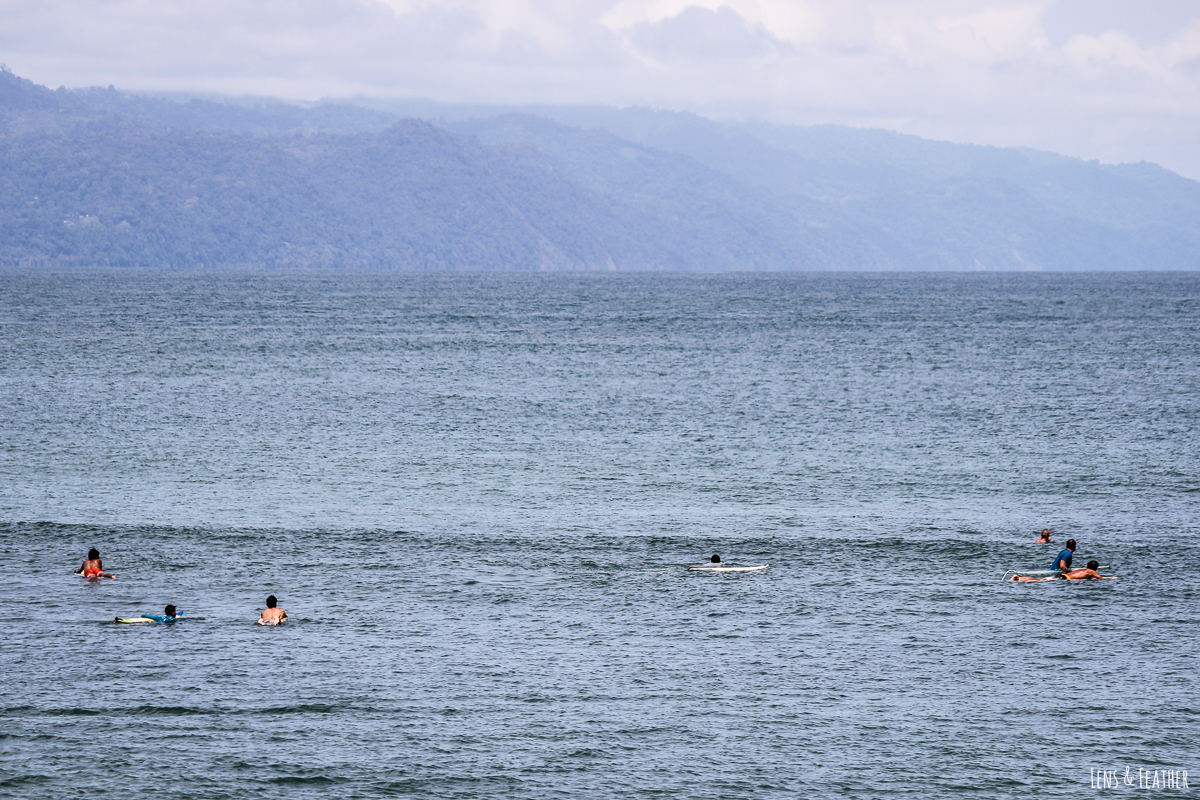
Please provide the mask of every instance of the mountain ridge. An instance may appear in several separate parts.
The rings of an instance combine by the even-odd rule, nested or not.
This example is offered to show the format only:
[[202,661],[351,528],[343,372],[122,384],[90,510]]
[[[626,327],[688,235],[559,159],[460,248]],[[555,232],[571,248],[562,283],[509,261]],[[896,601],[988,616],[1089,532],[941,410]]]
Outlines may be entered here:
[[709,120],[682,112],[594,107],[536,107],[535,112],[423,104],[424,120],[402,116],[414,104],[323,102],[305,107],[267,100],[238,103],[144,97],[109,89],[52,90],[0,70],[0,264],[329,267],[350,266],[409,269],[664,270],[990,270],[1193,269],[1200,267],[1200,184],[1151,164],[1103,165],[1039,151],[941,143],[883,131]]

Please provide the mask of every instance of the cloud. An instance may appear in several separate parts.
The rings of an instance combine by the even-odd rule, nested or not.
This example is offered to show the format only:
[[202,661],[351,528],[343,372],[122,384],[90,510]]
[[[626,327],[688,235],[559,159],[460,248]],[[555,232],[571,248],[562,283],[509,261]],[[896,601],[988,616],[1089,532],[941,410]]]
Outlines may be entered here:
[[723,6],[714,11],[698,6],[689,6],[675,16],[652,22],[640,22],[630,30],[629,41],[641,52],[661,61],[697,61],[761,57],[785,52],[791,49],[784,43],[770,35],[762,26],[750,24],[734,10]]
[[1113,31],[1121,32],[1145,46],[1159,45],[1169,41],[1181,30],[1200,15],[1200,11],[1193,0],[1141,0],[1135,3],[1124,0],[1055,0],[1047,5],[1041,24],[1053,46],[1059,46],[1073,36],[1081,35],[1095,37]]
[[1109,161],[1154,160],[1200,179],[1200,8],[1191,0],[1144,0],[1135,6],[1121,0],[253,0],[0,0],[0,60],[24,77],[53,86],[109,85],[136,91],[180,90],[274,95],[291,98],[368,95],[478,102],[638,104],[791,122],[835,122],[886,127],[935,138],[1003,145],[1024,145]]

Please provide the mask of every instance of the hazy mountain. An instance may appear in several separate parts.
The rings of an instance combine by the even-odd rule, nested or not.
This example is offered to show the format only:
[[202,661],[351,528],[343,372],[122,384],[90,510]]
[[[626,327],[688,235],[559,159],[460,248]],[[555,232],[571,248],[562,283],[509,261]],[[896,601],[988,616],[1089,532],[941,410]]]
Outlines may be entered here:
[[303,107],[270,100],[140,97],[112,89],[52,90],[0,71],[0,263],[36,264],[354,266],[469,269],[1194,269],[1200,266],[1200,185],[1149,164],[1109,166],[1035,151],[954,145],[881,131],[719,122],[677,112],[593,107],[508,109],[416,103],[321,103]]
[[400,115],[350,104],[325,102],[303,107],[269,98],[210,98],[195,96],[139,96],[118,91],[114,87],[52,90],[0,70],[0,130],[10,133],[67,133],[79,126],[106,120],[146,129],[177,129],[265,134],[305,133],[354,133],[381,130],[397,121]]
[[831,126],[774,126],[762,123],[723,123],[680,112],[590,107],[537,110],[564,124],[604,129],[633,143],[689,157],[747,185],[763,189],[802,216],[811,215],[814,202],[839,215],[887,253],[890,268],[971,268],[974,262],[988,269],[1194,269],[1200,267],[1200,184],[1151,164],[1103,165],[1039,151],[950,144],[884,131]]

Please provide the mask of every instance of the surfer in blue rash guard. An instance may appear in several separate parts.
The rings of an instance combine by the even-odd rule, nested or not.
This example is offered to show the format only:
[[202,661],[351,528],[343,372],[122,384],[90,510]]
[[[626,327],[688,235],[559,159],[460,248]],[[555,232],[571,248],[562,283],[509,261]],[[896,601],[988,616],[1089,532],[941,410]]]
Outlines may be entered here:
[[137,617],[129,618],[115,618],[113,622],[122,623],[143,623],[147,622],[156,623],[168,623],[173,622],[181,616],[177,612],[176,607],[171,604],[166,605],[162,616],[156,615],[141,615]]
[[1074,539],[1069,539],[1065,545],[1065,549],[1060,552],[1056,557],[1051,569],[1059,570],[1063,572],[1069,571],[1071,567],[1072,555],[1076,548],[1076,543]]

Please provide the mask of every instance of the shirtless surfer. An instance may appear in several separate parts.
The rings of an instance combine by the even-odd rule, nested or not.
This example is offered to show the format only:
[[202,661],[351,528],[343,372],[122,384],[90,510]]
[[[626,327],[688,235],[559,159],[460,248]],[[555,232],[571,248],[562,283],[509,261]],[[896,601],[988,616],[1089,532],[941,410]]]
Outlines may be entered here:
[[90,548],[87,559],[82,565],[73,571],[88,579],[94,579],[105,578],[116,579],[115,575],[105,572],[103,568],[99,552],[96,548]]
[[266,597],[266,609],[262,611],[260,619],[257,624],[264,625],[279,625],[283,623],[287,620],[287,613],[285,609],[277,608],[277,598],[273,595]]
[[1109,578],[1114,578],[1117,576],[1103,576],[1098,571],[1100,566],[1097,560],[1092,560],[1087,563],[1086,568],[1072,570],[1063,574],[1063,577],[1069,580],[1099,580]]
[[1088,562],[1087,567],[1063,572],[1056,576],[1040,577],[1029,577],[1016,575],[1010,580],[1019,581],[1050,581],[1063,579],[1070,580],[1090,580],[1113,579],[1117,576],[1102,576],[1098,571],[1100,565],[1096,559]]
[[1051,538],[1049,529],[1043,529],[1041,533],[1041,537],[1034,543],[1051,543]]

